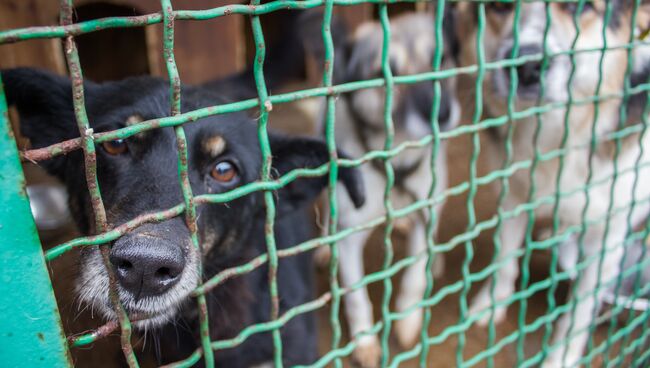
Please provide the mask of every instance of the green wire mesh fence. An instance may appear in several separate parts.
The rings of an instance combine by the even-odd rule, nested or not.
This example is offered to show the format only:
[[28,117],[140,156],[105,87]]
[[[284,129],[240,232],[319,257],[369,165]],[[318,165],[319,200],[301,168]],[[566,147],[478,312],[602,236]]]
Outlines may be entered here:
[[[603,178],[591,174],[591,153],[586,184],[566,191],[562,186],[564,159],[575,150],[594,152],[599,144],[614,143],[614,164],[626,138],[632,137],[642,150],[650,104],[646,100],[641,120],[600,135],[597,129],[600,102],[611,100],[623,101],[648,91],[650,80],[634,86],[630,85],[634,50],[648,45],[634,28],[641,0],[633,0],[631,24],[621,25],[633,29],[627,43],[608,46],[606,36],[602,47],[577,47],[580,34],[578,16],[589,1],[502,1],[514,7],[512,52],[501,60],[488,61],[485,54],[486,8],[493,2],[471,1],[476,9],[476,64],[442,70],[444,10],[457,2],[433,1],[436,45],[431,72],[411,75],[393,75],[389,61],[391,28],[387,8],[398,1],[358,0],[277,0],[262,4],[258,0],[203,10],[174,10],[171,0],[161,0],[161,11],[141,16],[107,18],[73,24],[73,3],[69,0],[61,2],[60,25],[0,31],[0,44],[43,38],[63,38],[67,64],[73,84],[74,109],[80,137],[46,147],[18,153],[10,133],[6,103],[0,93],[0,110],[3,130],[1,163],[14,182],[3,180],[3,201],[11,210],[0,211],[2,246],[3,269],[32,274],[25,278],[21,288],[43,290],[36,313],[27,307],[25,315],[38,316],[39,325],[28,323],[29,336],[11,332],[26,329],[21,319],[5,325],[2,348],[27,346],[16,351],[2,350],[10,365],[21,365],[31,343],[41,346],[43,365],[67,365],[66,349],[88,345],[119,329],[123,353],[129,366],[139,366],[131,342],[132,326],[117,296],[108,259],[109,243],[143,224],[184,216],[195,247],[199,247],[196,220],[196,206],[231,201],[257,191],[265,193],[267,253],[204,281],[192,294],[199,310],[201,347],[185,359],[171,366],[186,367],[201,361],[211,368],[219,351],[238,345],[254,334],[272,332],[275,366],[283,366],[280,328],[295,316],[330,306],[331,348],[310,366],[341,366],[356,346],[354,338],[344,344],[339,317],[341,298],[352,290],[381,281],[384,288],[380,318],[368,333],[380,334],[382,349],[381,366],[397,366],[411,359],[426,367],[430,348],[456,337],[455,365],[465,367],[480,365],[495,366],[495,356],[510,344],[515,348],[517,366],[526,367],[540,364],[557,347],[550,344],[555,320],[565,313],[575,313],[578,297],[559,304],[555,296],[561,281],[568,281],[594,263],[601,264],[611,250],[604,248],[597,254],[586,258],[583,246],[588,227],[604,223],[606,238],[610,215],[632,213],[633,208],[648,202],[650,198],[634,198],[629,205],[616,207],[611,200],[604,218],[588,217],[590,187],[626,174],[635,175],[650,163],[642,161],[641,152],[634,168],[619,170],[615,164],[612,176]],[[382,77],[334,85],[333,67],[325,67],[321,87],[270,96],[266,88],[264,72],[265,41],[259,17],[277,10],[323,8],[322,37],[325,48],[325,65],[333,66],[336,55],[330,28],[334,7],[376,3],[383,36]],[[168,117],[146,121],[114,131],[95,133],[90,128],[84,102],[82,69],[73,37],[110,28],[146,26],[163,23],[164,57],[168,73],[171,107]],[[254,76],[258,97],[181,113],[181,82],[174,58],[174,21],[179,20],[208,20],[232,14],[249,15],[255,43]],[[168,210],[140,216],[118,227],[109,229],[96,174],[95,145],[163,127],[174,127],[178,151],[179,177],[185,201]],[[19,256],[12,248],[36,242],[33,227],[8,229],[5,223],[21,209],[25,225],[31,223],[25,211],[26,197],[19,189],[23,182],[18,160],[38,162],[80,149],[84,152],[87,187],[91,195],[97,235],[77,238],[42,252],[38,248]],[[264,163],[260,180],[221,194],[193,195],[188,176],[187,145],[183,124],[209,116],[251,109],[259,108],[258,137]],[[59,335],[58,316],[43,261],[52,262],[68,251],[89,246],[99,246],[111,281],[111,302],[119,318],[90,333],[65,339]],[[275,180],[271,176],[271,154],[267,129],[269,113],[274,105],[320,96],[326,99],[325,136],[330,156],[329,163],[315,169],[297,169]],[[468,135],[471,145],[468,179],[435,195],[436,175],[435,163],[431,168],[433,183],[427,199],[394,209],[390,197],[396,176],[390,160],[408,149],[430,149],[434,164],[442,141]],[[268,263],[271,300],[271,321],[247,327],[232,339],[211,342],[205,294],[230,279],[255,269]],[[286,249],[276,249],[273,227],[275,219],[274,191],[301,177],[328,175],[328,198],[330,222],[327,234]],[[591,364],[598,355],[603,366],[648,365],[649,309],[627,311],[626,305],[617,304],[604,316],[588,325],[589,342],[580,364]],[[385,89],[384,117],[386,138],[383,150],[371,151],[356,159],[337,158],[335,109],[337,95],[368,88]],[[371,160],[382,160],[387,182],[384,195],[385,216],[352,228],[337,228],[336,184],[340,168],[357,167]],[[279,259],[318,248],[330,247],[329,291],[306,304],[294,307],[281,314],[276,276]],[[394,129],[391,115],[394,86],[412,84],[432,80],[435,90],[431,119],[432,134],[394,146]],[[339,286],[337,241],[362,230],[384,226],[384,258],[381,271],[367,275],[349,288]],[[551,58],[567,57],[572,65],[566,90],[567,102],[546,102],[541,97],[536,105],[518,110],[515,103],[518,84],[517,67],[529,62],[540,62],[540,96],[548,92],[544,82]],[[472,121],[448,131],[440,131],[438,124],[442,80],[461,76],[474,78]],[[522,263],[518,289],[507,300],[497,300],[493,282],[491,292],[492,307],[474,315],[469,313],[469,294],[473,285],[493,277],[512,257]],[[426,253],[394,261],[391,235],[395,220],[423,210],[428,212]],[[421,301],[401,313],[390,311],[393,276],[421,259],[427,259],[426,290]],[[444,242],[434,242],[435,209],[449,197],[466,195],[467,230]],[[520,56],[519,25],[522,6],[534,3],[542,4],[544,43],[540,54]],[[552,3],[575,4],[573,25],[575,32],[571,49],[552,53],[546,40],[553,23]],[[392,323],[418,308],[424,309],[424,321],[418,342],[413,348],[395,354],[389,343]],[[485,118],[483,93],[486,74],[502,69],[510,73],[505,115]],[[482,132],[499,127],[505,129],[504,147],[505,157],[500,168],[480,177],[478,167]],[[587,53],[600,54],[599,74],[595,95],[575,99],[571,86],[575,77],[576,56]],[[461,245],[465,250],[460,279],[437,289],[431,269],[435,258]],[[617,50],[628,54],[623,90],[613,93],[600,93],[604,77],[604,53]],[[635,277],[630,303],[650,292],[639,276],[648,265],[644,246],[638,261],[604,285],[599,281],[584,299],[609,286],[618,290],[626,277]],[[522,215],[527,216],[525,247],[498,259],[504,222]],[[555,111],[565,111],[559,148],[543,152],[537,149],[542,129],[542,115]],[[589,141],[570,146],[570,110],[577,106],[593,106],[594,114]],[[432,308],[448,296],[458,293],[459,320],[432,336]],[[493,231],[495,255],[490,264],[480,271],[470,272],[476,238],[485,231]],[[512,152],[516,125],[525,119],[533,119],[535,127],[532,156],[521,159]],[[495,183],[500,185],[496,215],[482,221],[477,218],[475,204],[478,190]],[[562,199],[582,193],[587,201],[577,225],[563,228],[559,222]],[[518,172],[528,172],[531,178],[526,201],[508,209],[504,204],[511,186],[511,177]],[[504,336],[497,336],[494,315],[496,307],[519,304],[516,330]],[[539,196],[535,178],[537,166],[553,161],[560,163],[552,194]],[[469,357],[466,332],[488,314],[487,345]],[[539,250],[551,251],[550,274],[545,280],[535,281],[529,276],[532,253]],[[575,236],[580,249],[574,269],[559,271],[559,244]],[[535,210],[542,206],[552,206],[552,230],[548,239],[534,239]],[[548,304],[546,315],[531,321],[527,313],[530,296],[545,291]],[[629,243],[644,242],[650,232],[650,223],[635,229],[628,214],[627,235],[622,245],[625,257]],[[3,281],[1,303],[6,315],[16,315],[4,305],[15,306],[17,287]],[[605,1],[602,6],[603,36],[615,12],[615,1]],[[541,347],[531,354],[526,338],[536,331],[543,331]],[[607,326],[606,338],[599,343],[592,337],[599,322]],[[18,256],[30,261],[21,265],[12,264]],[[620,122],[626,121],[626,110],[620,107]],[[635,180],[634,187],[648,185]],[[617,353],[612,349],[615,344],[621,345]]]

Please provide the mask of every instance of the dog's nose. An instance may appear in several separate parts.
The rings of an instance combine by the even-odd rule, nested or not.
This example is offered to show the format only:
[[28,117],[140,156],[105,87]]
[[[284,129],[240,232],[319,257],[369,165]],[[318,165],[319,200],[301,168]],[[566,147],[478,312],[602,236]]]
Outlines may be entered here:
[[[519,85],[523,87],[532,87],[538,85],[540,81],[542,65],[541,61],[529,61],[521,65],[516,68]],[[541,47],[534,45],[523,45],[519,51],[519,57],[539,54],[543,53]],[[511,55],[510,51],[507,55]]]
[[120,286],[131,293],[136,299],[159,295],[165,292],[178,282],[185,265],[185,262],[181,247],[163,239],[139,235],[117,240],[110,253],[110,261],[114,268]]

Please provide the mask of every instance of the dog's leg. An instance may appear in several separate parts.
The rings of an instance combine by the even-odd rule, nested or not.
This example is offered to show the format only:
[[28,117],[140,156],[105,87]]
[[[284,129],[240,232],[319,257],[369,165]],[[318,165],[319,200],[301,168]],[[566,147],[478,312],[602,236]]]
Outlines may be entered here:
[[[423,299],[426,286],[426,259],[423,255],[427,249],[426,226],[429,221],[429,211],[422,211],[422,217],[417,214],[412,217],[413,226],[410,230],[408,238],[407,251],[407,256],[423,256],[405,271],[401,283],[399,293],[395,301],[396,310],[401,313]],[[423,319],[423,312],[422,308],[418,308],[405,317],[395,322],[395,331],[398,342],[403,348],[408,348],[415,344],[421,331]],[[407,190],[419,199],[429,198],[430,181],[432,177],[431,168],[431,156],[427,155],[417,172],[405,183]],[[439,149],[438,156],[435,167],[436,177],[436,194],[447,187],[446,145],[443,144]],[[433,277],[440,277],[444,271],[444,254],[436,254],[432,268]],[[433,234],[437,234],[438,225],[443,206],[438,204],[435,208],[436,213]]]
[[[515,282],[519,272],[518,258],[515,257],[514,252],[522,245],[525,234],[528,215],[521,215],[504,221],[500,236],[501,242],[501,247],[496,257],[496,261],[500,263],[500,267],[498,267],[494,276],[495,287],[494,292],[495,301],[501,301],[506,299],[514,293]],[[491,280],[488,279],[474,298],[470,308],[469,314],[474,315],[480,313],[491,306]],[[494,315],[494,322],[498,323],[502,322],[506,315],[507,306],[500,306],[495,308]],[[487,326],[490,319],[490,313],[488,312],[476,322],[478,326]]]
[[[424,254],[427,249],[426,227],[429,221],[429,211],[423,211],[421,218],[419,213],[412,217],[413,225],[408,235],[407,256],[423,256],[404,271],[399,293],[396,298],[395,305],[397,312],[403,312],[422,300],[426,286],[426,258]],[[408,348],[414,345],[422,329],[423,313],[422,308],[417,308],[405,317],[395,322],[395,331],[398,342],[403,348]],[[417,171],[405,182],[406,190],[414,197],[418,199],[428,198],[431,185],[432,175],[431,155],[427,155]],[[437,195],[447,187],[447,180],[446,145],[442,144],[439,149],[438,156],[433,169],[436,174],[435,190]],[[441,276],[444,271],[444,254],[436,254],[432,268],[432,273],[434,278]],[[443,206],[438,204],[435,208],[436,213],[433,234],[437,234],[439,221]]]
[[[363,278],[364,273],[363,250],[372,230],[365,230],[349,236],[339,242],[340,252],[340,273],[343,286],[349,287]],[[359,333],[370,329],[373,324],[373,313],[372,306],[367,289],[363,287],[345,295],[344,306],[351,336],[355,336]],[[381,348],[377,336],[373,334],[358,337],[357,346],[352,355],[352,359],[362,367],[378,367],[381,354]]]
[[[561,345],[553,350],[542,366],[548,368],[576,366],[582,355],[588,339],[588,328],[597,315],[605,288],[601,286],[616,277],[620,271],[620,262],[622,258],[624,249],[620,242],[624,240],[626,225],[625,221],[611,221],[610,230],[606,241],[602,241],[603,227],[589,229],[585,237],[585,259],[598,255],[601,250],[600,244],[606,245],[608,250],[603,259],[599,276],[599,258],[592,259],[580,276],[575,294],[568,300],[577,302],[574,313],[569,312],[563,315],[555,326],[552,346]],[[600,290],[595,290],[600,276]],[[567,336],[572,323],[571,336]]]
[[[426,257],[423,257],[406,269],[401,282],[400,291],[396,299],[396,310],[401,313],[422,299],[426,284],[425,270],[426,266]],[[398,342],[403,348],[407,348],[413,345],[418,337],[421,330],[423,317],[423,310],[419,308],[409,314],[404,318],[396,321],[395,326],[395,330]],[[410,234],[407,252],[408,256],[416,256],[426,251],[426,233],[425,224],[420,220],[416,220]],[[437,255],[436,260],[437,262],[443,255]]]

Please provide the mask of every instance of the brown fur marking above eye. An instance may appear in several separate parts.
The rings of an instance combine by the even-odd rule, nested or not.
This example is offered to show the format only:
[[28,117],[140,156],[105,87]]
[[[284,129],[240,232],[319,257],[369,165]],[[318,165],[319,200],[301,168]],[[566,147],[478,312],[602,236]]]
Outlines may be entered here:
[[[128,128],[128,126],[132,126],[140,123],[144,121],[145,120],[142,116],[138,114],[135,114],[130,116],[125,120],[125,124]],[[133,136],[137,139],[141,139],[145,138],[148,132],[144,131],[137,134]]]
[[141,115],[137,114],[135,114],[128,117],[125,122],[126,125],[129,126],[137,124],[143,121],[144,121],[144,119]]
[[216,157],[225,151],[226,143],[222,136],[215,135],[205,139],[202,143],[202,148],[204,152],[212,157]]

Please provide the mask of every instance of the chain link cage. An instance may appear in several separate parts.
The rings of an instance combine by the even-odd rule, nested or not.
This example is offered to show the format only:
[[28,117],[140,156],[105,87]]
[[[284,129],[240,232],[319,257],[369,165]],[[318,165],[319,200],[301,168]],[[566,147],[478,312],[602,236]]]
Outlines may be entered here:
[[[442,47],[436,48],[431,73],[394,76],[388,61],[391,31],[388,6],[399,1],[359,0],[278,0],[260,4],[260,0],[203,10],[181,10],[173,8],[171,0],[160,0],[160,12],[132,17],[116,17],[73,23],[73,0],[60,1],[60,25],[6,30],[0,32],[0,45],[33,39],[62,38],[73,90],[73,104],[80,137],[36,150],[19,152],[13,139],[5,97],[0,87],[0,162],[3,167],[0,218],[2,276],[0,299],[3,321],[0,350],[5,366],[70,366],[69,350],[87,346],[109,334],[119,332],[124,359],[131,368],[139,365],[131,340],[133,327],[112,286],[110,296],[118,318],[89,333],[67,337],[62,328],[47,269],[47,262],[56,262],[59,256],[82,247],[99,247],[106,263],[110,242],[143,224],[183,215],[197,247],[196,206],[224,203],[256,191],[264,192],[268,228],[273,229],[275,206],[272,192],[303,176],[327,176],[330,223],[327,234],[286,249],[276,249],[273,231],[265,233],[269,251],[246,263],[221,272],[201,284],[192,294],[199,311],[201,347],[188,357],[170,366],[187,367],[201,362],[211,368],[219,351],[235,346],[257,333],[272,333],[274,348],[274,366],[283,366],[280,328],[295,316],[329,307],[331,336],[330,349],[310,366],[342,366],[357,344],[354,338],[344,342],[339,312],[342,297],[354,289],[381,282],[384,289],[380,317],[369,332],[379,334],[382,348],[381,366],[398,366],[406,362],[429,366],[431,348],[455,337],[455,349],[448,352],[457,367],[496,366],[495,356],[506,348],[514,352],[518,368],[539,365],[557,346],[550,344],[554,321],[563,314],[574,313],[578,299],[572,296],[565,304],[554,297],[561,281],[576,277],[591,263],[602,263],[610,249],[604,249],[592,258],[580,257],[571,270],[560,271],[558,245],[575,235],[581,247],[588,222],[584,216],[577,226],[562,229],[558,219],[560,197],[565,196],[558,179],[550,197],[536,197],[534,185],[529,189],[528,201],[508,210],[502,205],[509,189],[508,180],[517,170],[529,169],[532,178],[540,161],[558,159],[561,175],[565,154],[580,148],[568,146],[569,114],[565,115],[560,148],[545,153],[534,149],[531,158],[515,160],[512,143],[515,123],[525,117],[537,117],[537,132],[540,128],[540,115],[555,109],[597,103],[600,99],[617,98],[625,100],[648,91],[650,80],[631,86],[632,61],[618,67],[626,68],[624,88],[615,97],[597,94],[583,100],[574,99],[569,85],[567,103],[536,105],[516,112],[513,102],[517,85],[516,67],[531,60],[541,61],[541,75],[547,71],[552,52],[518,57],[519,33],[517,26],[521,7],[536,0],[502,1],[514,4],[514,43],[511,56],[489,63],[484,52],[487,1],[472,1],[476,8],[476,64],[441,71]],[[270,96],[265,85],[264,63],[265,43],[260,17],[278,10],[323,7],[322,36],[325,47],[325,65],[333,66],[335,55],[330,26],[334,8],[362,3],[375,3],[383,34],[382,77],[334,85],[332,67],[325,67],[321,87]],[[171,110],[168,117],[146,121],[114,131],[95,133],[89,127],[84,100],[82,71],[74,36],[111,28],[140,27],[163,23],[164,58],[168,73]],[[174,22],[178,20],[202,21],[232,14],[248,15],[255,44],[254,75],[258,97],[181,113],[181,83],[174,56]],[[161,127],[173,127],[177,139],[179,179],[185,201],[165,211],[141,215],[118,227],[109,228],[96,174],[96,145]],[[184,124],[208,116],[259,108],[258,135],[264,163],[260,180],[226,193],[194,196],[189,182]],[[75,150],[83,150],[87,186],[92,199],[97,235],[76,238],[45,251],[41,249],[24,188],[21,160],[43,161]],[[627,275],[636,276],[626,302],[617,304],[588,325],[589,344],[579,364],[610,366],[648,366],[649,308],[629,309],[629,303],[641,300],[650,290],[640,275],[648,266],[644,248],[637,260],[613,280],[598,282],[592,294],[604,288],[619,289]],[[330,153],[329,163],[315,169],[297,169],[275,180],[271,176],[271,154],[266,124],[272,106],[312,97],[327,99],[325,139]],[[518,289],[509,299],[497,301],[492,288],[493,305],[519,305],[517,322],[509,333],[498,336],[493,319],[494,307],[486,309],[481,316],[468,313],[470,287],[495,274],[502,265],[496,257],[481,271],[470,272],[476,238],[485,231],[494,231],[494,248],[500,250],[502,225],[509,218],[529,213],[525,247],[512,256],[522,263]],[[440,194],[418,201],[394,210],[389,198],[395,177],[390,159],[408,149],[431,147],[434,158],[442,141],[463,136],[469,137],[470,162],[467,179]],[[270,321],[245,327],[238,336],[228,340],[210,341],[205,293],[228,280],[268,263],[272,307]],[[354,159],[337,158],[335,100],[340,93],[377,87],[385,89],[385,149]],[[372,159],[382,160],[387,180],[384,217],[355,228],[337,228],[336,182],[340,167],[356,167]],[[279,313],[276,273],[279,259],[318,248],[330,246],[329,291],[304,304]],[[436,91],[431,119],[432,135],[394,146],[391,107],[394,86],[432,80]],[[335,243],[358,230],[384,226],[385,257],[381,271],[367,275],[351,288],[341,287],[337,279],[339,253]],[[437,123],[441,80],[465,75],[474,77],[474,113],[471,120],[449,131],[440,131]],[[394,261],[390,234],[395,220],[421,210],[429,211],[427,252]],[[423,300],[400,314],[390,309],[393,276],[419,259],[427,259],[427,285]],[[432,234],[437,219],[434,208],[448,197],[466,193],[467,229],[444,243],[436,243]],[[500,68],[511,73],[506,115],[486,119],[482,116],[484,75]],[[482,132],[495,127],[504,127],[506,157],[500,169],[479,177],[477,168]],[[418,307],[424,310],[424,323],[416,346],[398,353],[389,344],[392,323]],[[436,289],[431,268],[434,258],[458,247],[465,248],[460,279]],[[602,138],[593,131],[589,144],[592,150],[604,139],[614,143],[614,155],[620,154],[625,137],[631,137],[640,146],[646,131],[650,103],[646,101],[641,121],[622,125]],[[481,222],[476,218],[475,203],[477,190],[491,183],[501,184],[496,214]],[[457,295],[458,320],[431,333],[431,325],[437,323],[431,309],[447,297]],[[553,206],[552,234],[546,240],[533,240],[534,209],[544,203]],[[543,280],[530,279],[531,254],[537,250],[550,250],[550,274]],[[486,346],[468,348],[466,332],[485,314],[490,314]],[[532,321],[527,314],[527,304],[534,293],[545,293],[548,303],[546,314]],[[540,1],[546,11],[539,14],[547,37],[554,14],[548,9],[553,2],[572,3],[580,9],[589,5],[590,1]],[[459,2],[435,1],[435,32],[439,47],[442,42],[444,8],[454,6]],[[623,246],[646,241],[650,226],[647,220],[640,229],[629,226]],[[574,77],[576,53],[603,54],[611,48],[606,45],[589,49],[572,49],[564,53],[574,62],[569,81]],[[635,49],[648,44],[636,29],[626,44],[617,46],[630,56]],[[608,212],[628,212],[648,198],[635,198],[627,207],[609,208]],[[603,13],[605,28],[613,12],[613,1],[604,1]],[[525,348],[536,331],[541,338],[535,351]],[[633,28],[641,0],[633,0],[633,24],[622,25]],[[606,325],[604,339],[594,339],[595,329]],[[592,175],[579,191],[588,192]],[[576,41],[581,33],[578,23],[574,23]],[[645,165],[640,156],[634,171]],[[603,83],[602,64],[598,85]],[[612,180],[623,173],[614,171]]]

